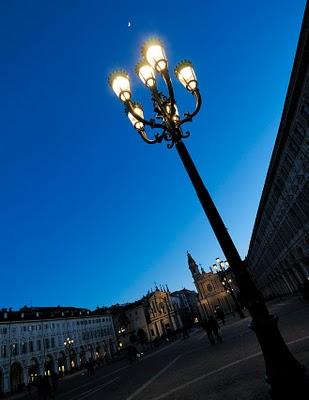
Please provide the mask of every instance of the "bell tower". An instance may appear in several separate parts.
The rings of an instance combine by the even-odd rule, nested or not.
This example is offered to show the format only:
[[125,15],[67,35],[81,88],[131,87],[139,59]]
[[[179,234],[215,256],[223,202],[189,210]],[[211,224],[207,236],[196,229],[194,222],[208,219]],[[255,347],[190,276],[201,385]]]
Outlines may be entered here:
[[201,274],[200,272],[197,264],[189,252],[187,251],[188,262],[189,268],[191,272],[192,276],[194,280],[195,281],[199,276],[200,278]]

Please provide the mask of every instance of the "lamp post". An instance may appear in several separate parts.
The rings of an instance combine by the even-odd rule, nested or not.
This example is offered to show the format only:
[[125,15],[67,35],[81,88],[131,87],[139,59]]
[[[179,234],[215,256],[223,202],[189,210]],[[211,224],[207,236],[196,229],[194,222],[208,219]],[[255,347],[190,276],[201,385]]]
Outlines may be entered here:
[[231,281],[227,276],[226,269],[229,265],[227,261],[221,261],[218,257],[216,260],[216,264],[213,264],[213,269],[219,272],[220,277],[222,277],[222,284],[226,289],[231,296],[235,305],[237,313],[238,313],[240,318],[245,318],[245,316],[236,297],[234,293],[234,290],[231,285]]
[[73,347],[74,341],[72,338],[68,337],[67,337],[64,342],[64,345],[66,349],[68,352],[70,369],[73,369],[71,368],[76,366],[74,365],[73,367],[71,364],[71,351]]
[[[290,352],[282,337],[277,325],[278,318],[270,314],[262,297],[249,273],[246,262],[242,260],[209,193],[206,188],[183,142],[190,134],[181,130],[184,124],[191,121],[195,115],[199,112],[202,102],[197,80],[192,63],[186,60],[179,63],[174,70],[176,77],[195,99],[195,108],[193,112],[187,112],[182,119],[178,111],[171,79],[168,70],[168,62],[162,42],[156,39],[151,39],[145,43],[142,49],[142,60],[137,64],[136,72],[146,87],[150,90],[155,116],[150,119],[145,119],[142,104],[132,101],[129,75],[123,70],[113,72],[109,77],[109,83],[116,95],[124,104],[125,110],[133,126],[144,141],[149,144],[161,143],[166,140],[168,149],[175,146],[194,187],[200,202],[233,272],[242,297],[252,317],[251,327],[254,331],[261,347],[265,362],[267,380],[270,384],[272,399],[296,398],[300,399],[307,398],[309,389],[309,383],[304,369]],[[158,90],[157,77],[161,77],[165,83],[166,94]],[[151,139],[146,132],[146,126],[156,131]]]

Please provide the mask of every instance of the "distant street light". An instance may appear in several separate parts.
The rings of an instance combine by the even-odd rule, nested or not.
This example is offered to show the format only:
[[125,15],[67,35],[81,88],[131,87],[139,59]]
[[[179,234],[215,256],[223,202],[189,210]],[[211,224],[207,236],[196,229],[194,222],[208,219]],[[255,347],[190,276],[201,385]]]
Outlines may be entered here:
[[[182,131],[183,124],[192,121],[193,117],[199,112],[202,102],[194,69],[191,61],[183,61],[177,65],[174,71],[177,79],[195,97],[195,110],[191,113],[187,112],[182,119],[177,108],[171,79],[168,70],[168,62],[162,42],[156,38],[146,42],[142,49],[143,60],[137,64],[136,72],[144,84],[150,90],[155,116],[149,120],[145,119],[142,104],[132,101],[129,75],[124,71],[116,71],[109,76],[109,83],[119,99],[124,103],[125,110],[133,126],[144,141],[150,144],[160,143],[164,140],[168,142],[167,147],[171,149],[174,145],[191,180],[201,204],[233,272],[242,297],[252,317],[251,327],[254,331],[260,344],[264,357],[266,369],[267,379],[271,386],[272,398],[282,400],[288,398],[307,399],[309,388],[308,379],[303,368],[293,356],[286,345],[277,326],[278,319],[270,314],[262,297],[250,275],[245,261],[242,261],[225,225],[202,180],[183,142],[190,134]],[[159,90],[157,84],[157,75],[163,79],[167,89],[167,95]],[[158,131],[150,139],[145,130],[147,126]],[[302,397],[305,392],[307,397]]]
[[69,338],[66,338],[64,342],[64,347],[65,345],[66,349],[71,349],[74,343],[74,340],[68,337]]
[[245,318],[245,316],[236,297],[234,293],[234,290],[231,285],[231,279],[228,279],[226,270],[229,266],[228,262],[226,261],[221,261],[218,257],[216,260],[216,264],[213,264],[213,269],[217,271],[219,275],[222,280],[221,282],[225,289],[231,296],[235,305],[237,313],[238,313],[240,318]]
[[68,337],[67,337],[64,342],[64,345],[67,351],[68,351],[69,359],[69,363],[71,368],[73,368],[75,367],[75,363],[74,360],[71,360],[71,352],[73,348],[74,340],[72,338]]

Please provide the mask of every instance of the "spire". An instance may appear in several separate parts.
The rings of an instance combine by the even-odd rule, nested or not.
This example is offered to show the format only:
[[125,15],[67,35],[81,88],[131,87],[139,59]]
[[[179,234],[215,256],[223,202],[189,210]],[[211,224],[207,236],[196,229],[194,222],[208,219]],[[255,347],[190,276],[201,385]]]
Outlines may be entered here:
[[192,276],[194,280],[201,275],[197,264],[189,252],[187,251],[188,262],[189,268],[191,272]]

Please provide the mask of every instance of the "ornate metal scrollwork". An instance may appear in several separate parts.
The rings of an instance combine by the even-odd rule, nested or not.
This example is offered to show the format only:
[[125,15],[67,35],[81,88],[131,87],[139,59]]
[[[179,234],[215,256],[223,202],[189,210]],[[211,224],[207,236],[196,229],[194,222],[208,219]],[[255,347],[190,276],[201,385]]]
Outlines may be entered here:
[[[168,142],[167,147],[172,148],[177,142],[190,136],[190,132],[183,132],[181,128],[182,125],[187,122],[191,122],[193,117],[197,114],[201,106],[201,96],[197,87],[192,93],[195,99],[195,108],[192,113],[186,112],[182,120],[178,114],[171,79],[167,70],[162,75],[162,77],[167,89],[168,95],[158,90],[155,85],[151,90],[151,98],[155,115],[154,117],[148,120],[142,117],[135,112],[131,99],[125,102],[126,111],[132,114],[143,126],[141,129],[137,129],[144,141],[149,144],[160,143],[164,140]],[[155,133],[152,138],[148,136],[145,129],[147,125],[152,129],[158,129],[162,131],[159,133]]]

